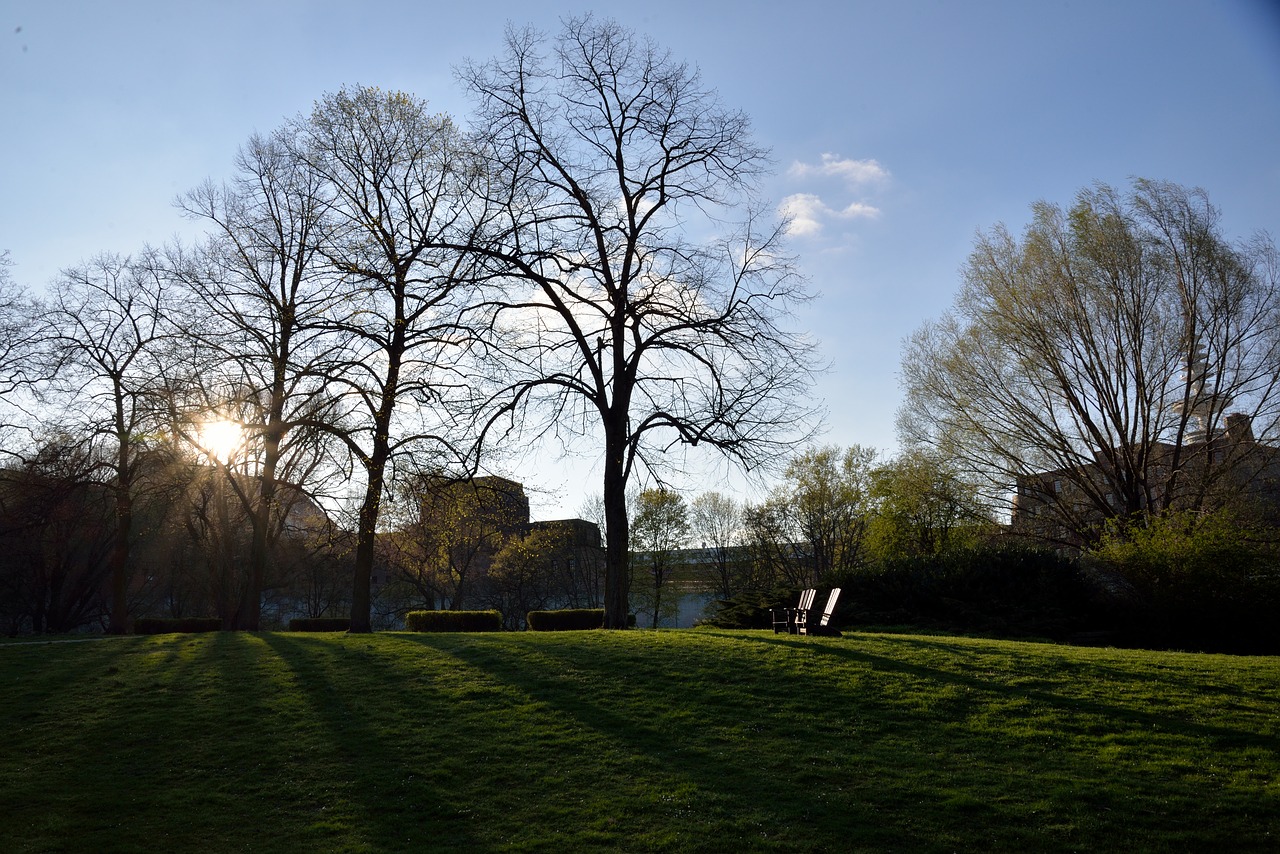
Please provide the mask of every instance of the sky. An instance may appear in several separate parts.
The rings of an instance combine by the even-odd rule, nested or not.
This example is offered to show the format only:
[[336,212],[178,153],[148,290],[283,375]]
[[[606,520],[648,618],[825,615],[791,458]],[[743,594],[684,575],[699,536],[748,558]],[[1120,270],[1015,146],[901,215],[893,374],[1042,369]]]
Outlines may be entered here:
[[[60,270],[104,251],[127,253],[197,233],[173,208],[173,198],[207,179],[229,178],[235,150],[255,132],[268,132],[345,84],[408,91],[464,122],[471,106],[452,74],[459,62],[499,55],[507,23],[555,32],[563,16],[591,12],[650,36],[696,68],[727,104],[751,115],[756,141],[772,150],[774,169],[761,192],[794,218],[790,245],[819,298],[798,313],[794,325],[814,335],[829,366],[814,390],[827,413],[820,442],[896,451],[895,416],[902,399],[898,369],[903,339],[951,306],[975,235],[1001,222],[1019,233],[1038,199],[1069,206],[1078,191],[1100,181],[1122,187],[1137,176],[1205,188],[1229,238],[1280,232],[1280,0],[1040,0],[1033,2],[742,0],[619,2],[349,2],[4,0],[0,15],[0,250],[9,250],[15,280],[40,291]],[[599,492],[596,448],[588,443],[566,460],[546,448],[509,465],[530,492],[535,519],[577,515],[586,497]],[[689,497],[711,488],[756,501],[769,485],[697,459],[673,459],[674,483]]]

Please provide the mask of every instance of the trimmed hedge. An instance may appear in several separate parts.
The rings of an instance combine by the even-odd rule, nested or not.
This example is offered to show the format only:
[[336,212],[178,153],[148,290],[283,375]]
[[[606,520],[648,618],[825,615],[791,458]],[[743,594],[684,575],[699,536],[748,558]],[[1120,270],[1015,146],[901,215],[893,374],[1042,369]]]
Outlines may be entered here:
[[220,618],[202,618],[139,618],[134,621],[134,633],[141,635],[151,635],[169,633],[195,633],[220,631],[222,627],[222,622]]
[[480,611],[460,611],[434,610],[432,611],[412,611],[405,614],[405,626],[407,630],[417,632],[475,632],[500,631],[502,627],[502,614],[496,610]]
[[560,610],[530,611],[527,615],[527,624],[530,631],[550,631],[602,629],[604,621],[605,609],[562,609]]
[[316,618],[291,618],[289,624],[289,631],[296,632],[345,632],[350,630],[350,618],[318,617]]

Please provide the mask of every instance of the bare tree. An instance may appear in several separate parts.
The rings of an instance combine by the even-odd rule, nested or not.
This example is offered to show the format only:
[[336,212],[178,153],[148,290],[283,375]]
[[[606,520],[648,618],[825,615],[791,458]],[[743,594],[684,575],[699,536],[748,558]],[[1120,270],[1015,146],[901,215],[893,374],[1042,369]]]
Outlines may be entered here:
[[[507,295],[495,301],[494,329],[507,334],[505,415],[534,415],[534,423],[596,438],[603,450],[602,485],[606,519],[606,628],[628,625],[626,486],[637,466],[659,475],[669,465],[662,453],[678,443],[711,447],[751,468],[778,458],[808,414],[800,401],[809,385],[813,354],[810,342],[782,327],[790,306],[808,296],[781,245],[784,226],[764,222],[753,202],[754,181],[768,165],[767,153],[752,142],[747,116],[725,108],[694,71],[651,42],[617,25],[588,18],[570,19],[550,46],[534,30],[508,31],[506,54],[492,62],[464,66],[460,74],[478,101],[475,129],[488,148],[493,186],[506,188],[489,209],[501,211],[478,250],[509,278]],[[722,222],[738,220],[728,235],[712,236]]]
[[0,254],[0,393],[7,397],[33,380],[32,370],[37,366],[32,360],[34,346],[38,340],[34,318],[37,310],[35,302],[27,291],[14,282],[10,270],[12,263],[7,250]]
[[127,590],[135,492],[139,481],[139,458],[146,436],[155,434],[161,408],[157,406],[158,378],[165,373],[162,364],[171,339],[164,319],[170,314],[164,282],[153,274],[154,267],[146,260],[106,254],[80,266],[64,270],[54,287],[39,330],[56,376],[41,392],[48,403],[62,406],[70,420],[82,424],[91,435],[109,440],[109,489],[114,505],[114,540],[110,560],[111,595],[110,632],[127,632],[128,609]]
[[1220,235],[1218,216],[1204,192],[1140,179],[1126,196],[1104,185],[1081,191],[1070,211],[1042,201],[1021,240],[1001,226],[979,236],[964,275],[964,286],[951,313],[919,330],[907,344],[902,362],[908,397],[898,421],[905,440],[935,448],[964,474],[984,478],[996,498],[1044,479],[1071,497],[1042,503],[1071,544],[1091,541],[1105,519],[1139,520],[1173,506],[1203,507],[1230,473],[1233,455],[1216,453],[1228,437],[1228,407],[1243,415],[1249,438],[1276,439],[1280,416],[1280,283],[1275,246],[1263,237],[1235,244]]
[[348,295],[339,290],[341,279],[322,267],[318,254],[325,203],[322,178],[294,159],[287,133],[282,129],[269,136],[255,136],[237,153],[235,177],[224,186],[208,182],[177,200],[186,215],[211,226],[211,236],[195,252],[174,254],[172,270],[184,283],[198,311],[184,314],[184,333],[202,345],[212,366],[191,379],[212,386],[194,404],[211,411],[195,413],[197,419],[234,417],[244,431],[242,457],[257,462],[251,478],[229,480],[250,521],[249,577],[235,627],[257,631],[261,618],[261,598],[275,543],[290,509],[287,499],[298,495],[297,488],[280,492],[279,479],[285,475],[295,487],[307,487],[303,472],[314,473],[325,449],[317,444],[317,424],[338,421],[334,399],[327,394],[321,365],[336,344],[329,320],[336,305]]
[[462,370],[471,338],[462,322],[469,279],[468,256],[441,246],[471,244],[478,172],[460,133],[448,118],[429,114],[425,103],[403,93],[356,87],[325,96],[309,115],[288,125],[294,158],[319,180],[326,220],[318,248],[332,272],[344,278],[345,300],[332,311],[332,328],[344,336],[343,346],[332,350],[323,367],[330,390],[349,413],[346,423],[329,428],[357,461],[365,481],[359,504],[350,631],[370,632],[370,580],[384,485],[398,454],[428,445],[444,465],[467,455],[458,441],[472,380]]

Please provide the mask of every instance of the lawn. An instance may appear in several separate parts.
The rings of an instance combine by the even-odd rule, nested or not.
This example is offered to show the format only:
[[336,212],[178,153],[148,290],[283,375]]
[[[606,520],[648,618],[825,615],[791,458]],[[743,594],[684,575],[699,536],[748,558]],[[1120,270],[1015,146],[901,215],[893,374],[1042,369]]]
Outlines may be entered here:
[[112,638],[87,642],[0,644],[0,852],[442,851],[1045,851],[1278,850],[1280,841],[1280,659],[1076,648],[988,640],[860,633],[809,639],[754,632],[699,630],[446,635],[380,634],[370,636],[229,633]]

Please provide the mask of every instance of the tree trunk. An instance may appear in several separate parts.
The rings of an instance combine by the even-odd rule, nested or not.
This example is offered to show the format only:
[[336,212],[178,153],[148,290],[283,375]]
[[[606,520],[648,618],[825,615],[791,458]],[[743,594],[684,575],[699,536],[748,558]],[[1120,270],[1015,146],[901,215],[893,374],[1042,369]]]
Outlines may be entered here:
[[115,496],[116,528],[110,561],[111,577],[111,605],[108,632],[112,634],[125,634],[128,630],[128,599],[127,595],[128,567],[132,518],[131,472],[127,442],[122,440],[118,453]]
[[384,393],[384,403],[375,421],[373,454],[366,463],[367,479],[366,494],[359,513],[352,595],[350,633],[371,633],[371,578],[386,463],[391,453],[388,438],[391,403],[386,401]]
[[375,549],[377,524],[379,515],[385,460],[371,461],[368,471],[368,483],[364,500],[359,513],[357,541],[353,582],[350,633],[371,633],[371,575]]
[[[273,509],[276,502],[276,474],[280,455],[281,433],[279,413],[273,412],[264,435],[264,455],[257,504],[252,514],[252,538],[250,550],[250,575],[241,609],[241,628],[251,631],[259,631],[261,622],[261,599],[265,581],[265,570],[270,557],[269,534]],[[281,395],[275,394],[273,398],[279,401]]]
[[607,424],[607,450],[604,467],[603,497],[606,527],[605,608],[604,628],[609,629],[624,629],[628,627],[629,601],[628,545],[629,535],[629,524],[626,505],[625,450],[625,432]]

